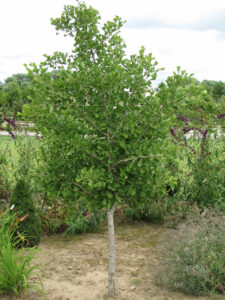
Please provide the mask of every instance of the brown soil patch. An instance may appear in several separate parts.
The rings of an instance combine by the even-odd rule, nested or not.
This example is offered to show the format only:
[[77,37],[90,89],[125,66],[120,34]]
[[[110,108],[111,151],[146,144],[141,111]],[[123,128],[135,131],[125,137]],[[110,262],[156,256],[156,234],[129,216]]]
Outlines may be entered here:
[[[43,237],[40,246],[41,252],[38,253],[36,258],[43,266],[45,274],[43,280],[46,296],[48,300],[94,300],[107,299],[107,275],[108,253],[108,236],[106,224],[103,224],[98,233],[80,235],[73,237],[59,235],[48,237]],[[143,300],[147,299],[162,300],[187,300],[196,299],[201,300],[210,298],[204,297],[197,298],[177,293],[167,291],[159,287],[154,284],[154,271],[160,263],[160,254],[164,240],[170,236],[176,234],[176,231],[159,225],[153,225],[142,222],[131,224],[124,223],[116,225],[116,300]],[[32,291],[28,291],[28,300],[37,300],[44,298]],[[13,300],[25,299],[22,297],[14,297]],[[1,299],[10,299],[8,298],[0,298]]]

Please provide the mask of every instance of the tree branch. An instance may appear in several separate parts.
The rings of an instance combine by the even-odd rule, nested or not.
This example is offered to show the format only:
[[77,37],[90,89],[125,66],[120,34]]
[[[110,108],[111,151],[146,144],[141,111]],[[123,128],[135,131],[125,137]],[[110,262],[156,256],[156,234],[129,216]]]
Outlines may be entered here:
[[84,149],[82,150],[85,152],[90,156],[96,159],[101,162],[102,162],[102,159],[99,158],[94,154],[88,152]]
[[150,124],[144,129],[143,133],[139,136],[137,140],[132,143],[134,144],[138,143],[141,139],[146,133],[148,131],[152,124],[153,123],[154,123],[157,118],[157,116],[155,116],[155,117],[151,123],[151,124]]
[[85,190],[81,185],[76,182],[72,182],[73,184],[79,188],[85,193],[90,195],[94,195],[90,192]]
[[155,156],[136,156],[138,157],[134,157],[123,159],[112,165],[113,169],[116,165],[117,166],[122,163],[125,162],[126,162],[138,159],[145,159],[152,158]]
[[[182,143],[181,139],[177,136],[174,129],[172,128],[171,127],[170,131],[173,137],[172,142],[176,145],[181,145],[181,146],[189,148],[193,153],[194,154],[196,154],[197,153],[195,149],[188,145],[187,142],[185,135],[184,138],[184,143]],[[176,140],[179,142],[174,141]]]
[[103,132],[99,129],[97,125],[95,125],[93,121],[91,119],[87,118],[84,117],[84,113],[80,109],[75,103],[75,106],[84,120],[86,121],[94,128],[103,135],[106,136],[107,136],[107,134]]
[[106,94],[103,94],[103,100],[105,108],[105,112],[106,112],[105,116],[106,116],[107,132],[106,137],[107,135],[107,141],[108,145],[110,142],[110,138],[109,125],[108,109],[108,106],[106,102]]
[[[107,141],[109,149],[109,160],[110,162],[112,158],[111,145],[110,137],[109,126],[109,120],[108,105],[106,102],[106,94],[103,94],[103,100],[105,108],[106,113],[106,117],[107,131]],[[110,172],[111,168],[109,164],[108,168],[108,172]],[[104,82],[104,79],[103,80]]]
[[123,124],[128,113],[128,110],[126,110],[122,119],[115,132],[112,136],[111,138],[113,139],[116,135],[118,131],[119,131]]

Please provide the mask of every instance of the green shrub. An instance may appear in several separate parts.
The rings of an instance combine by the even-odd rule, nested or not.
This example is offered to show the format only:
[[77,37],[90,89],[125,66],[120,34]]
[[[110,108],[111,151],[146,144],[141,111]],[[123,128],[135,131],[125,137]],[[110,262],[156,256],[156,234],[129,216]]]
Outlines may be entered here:
[[[40,266],[36,264],[30,265],[36,253],[37,249],[33,248],[29,249],[28,251],[23,248],[19,250],[16,249],[20,241],[18,237],[16,239],[14,233],[16,232],[18,223],[16,214],[7,211],[0,214],[0,294],[11,296],[14,294],[18,295],[24,291],[26,297],[27,289],[33,289],[40,293],[45,297],[43,291],[43,286],[39,274],[41,270]],[[29,279],[32,275],[36,276],[38,280],[34,282]]]
[[197,296],[206,294],[225,293],[225,215],[211,214],[204,218],[199,217],[201,221],[194,221],[191,225],[190,221],[184,228],[182,234],[178,237],[176,242],[171,246],[166,257],[159,274],[160,282],[173,289],[177,289],[185,293]]
[[74,214],[69,217],[68,217],[66,222],[68,227],[65,232],[66,233],[74,235],[80,233],[92,232],[96,231],[100,221],[100,216],[98,212],[97,212],[90,214],[87,210],[82,212],[82,211],[79,210],[74,213]]
[[28,216],[23,222],[18,223],[18,231],[21,235],[26,237],[26,242],[27,246],[32,247],[40,242],[42,231],[41,225],[39,220],[36,214],[36,209],[32,200],[30,189],[28,184],[22,179],[17,181],[17,182],[12,193],[10,200],[10,206],[14,205],[14,210],[13,208],[14,213],[17,213],[17,218],[21,218],[28,214]]
[[137,206],[129,207],[124,207],[123,212],[124,210],[125,217],[134,221],[137,220],[143,220],[149,222],[160,222],[164,220],[164,216],[166,215],[166,206],[160,203],[159,204],[155,203],[151,203],[147,204],[147,202],[143,203],[141,202],[137,204],[135,205]]
[[57,198],[55,198],[51,200],[48,198],[47,194],[43,193],[44,194],[40,193],[39,196],[40,198],[38,202],[37,211],[39,217],[42,225],[43,231],[49,235],[64,232],[67,227],[66,222],[66,217],[68,213],[71,209],[69,205],[65,205],[63,199]]
[[100,211],[95,209],[92,213],[88,212],[87,206],[81,203],[73,204],[75,203],[65,203],[64,199],[56,198],[54,200],[46,202],[45,198],[43,203],[47,204],[49,205],[43,205],[39,208],[38,213],[40,217],[42,225],[43,231],[50,235],[63,232],[66,234],[76,234],[88,232],[94,232],[97,228],[99,224],[100,220]]
[[198,207],[203,210],[207,207],[213,207],[225,212],[225,186],[224,159],[214,156],[216,157],[207,157],[203,160],[193,162],[189,163],[191,164],[192,173],[190,177],[185,186],[185,195],[186,199],[192,203],[197,203]]

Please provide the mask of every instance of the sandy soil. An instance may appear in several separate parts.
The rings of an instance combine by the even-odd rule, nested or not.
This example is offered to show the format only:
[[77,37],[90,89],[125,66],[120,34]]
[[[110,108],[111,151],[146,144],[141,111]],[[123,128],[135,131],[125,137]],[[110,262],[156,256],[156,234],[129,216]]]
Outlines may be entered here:
[[[39,252],[36,259],[42,264],[45,274],[43,278],[43,282],[45,289],[45,293],[48,300],[86,300],[107,299],[107,275],[108,253],[108,237],[107,228],[104,224],[97,233],[80,235],[75,237],[70,237],[62,235],[58,235],[49,237],[43,237],[40,246],[41,252]],[[192,300],[197,298],[187,296],[162,289],[154,284],[154,271],[160,263],[160,254],[163,243],[165,239],[176,233],[176,230],[171,229],[157,225],[153,225],[140,222],[139,223],[129,224],[124,223],[116,225],[116,300],[143,300],[147,299],[162,300]],[[38,300],[44,298],[34,292],[30,291],[28,295],[28,300]],[[25,299],[23,297],[14,297],[13,300]],[[210,299],[206,297],[199,297],[197,300]]]

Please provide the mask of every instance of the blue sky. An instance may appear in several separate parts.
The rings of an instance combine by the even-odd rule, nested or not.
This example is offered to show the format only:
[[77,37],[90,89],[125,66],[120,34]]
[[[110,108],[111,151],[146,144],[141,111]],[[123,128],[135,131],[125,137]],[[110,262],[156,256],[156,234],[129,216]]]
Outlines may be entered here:
[[[151,52],[158,62],[160,67],[164,67],[166,71],[160,72],[158,80],[163,80],[175,70],[178,65],[190,73],[194,73],[198,80],[208,79],[225,81],[225,0],[116,0],[112,1],[102,0],[86,0],[87,4],[99,10],[103,22],[111,19],[117,14],[127,21],[121,33],[127,45],[127,55],[137,52],[141,46],[145,46],[147,52]],[[73,43],[68,39],[61,36],[56,36],[54,28],[50,23],[50,18],[59,16],[63,9],[63,5],[71,4],[76,5],[76,0],[1,0],[0,5],[0,81],[13,74],[26,72],[23,63],[42,61],[44,52],[50,54],[56,51],[70,52]]]

